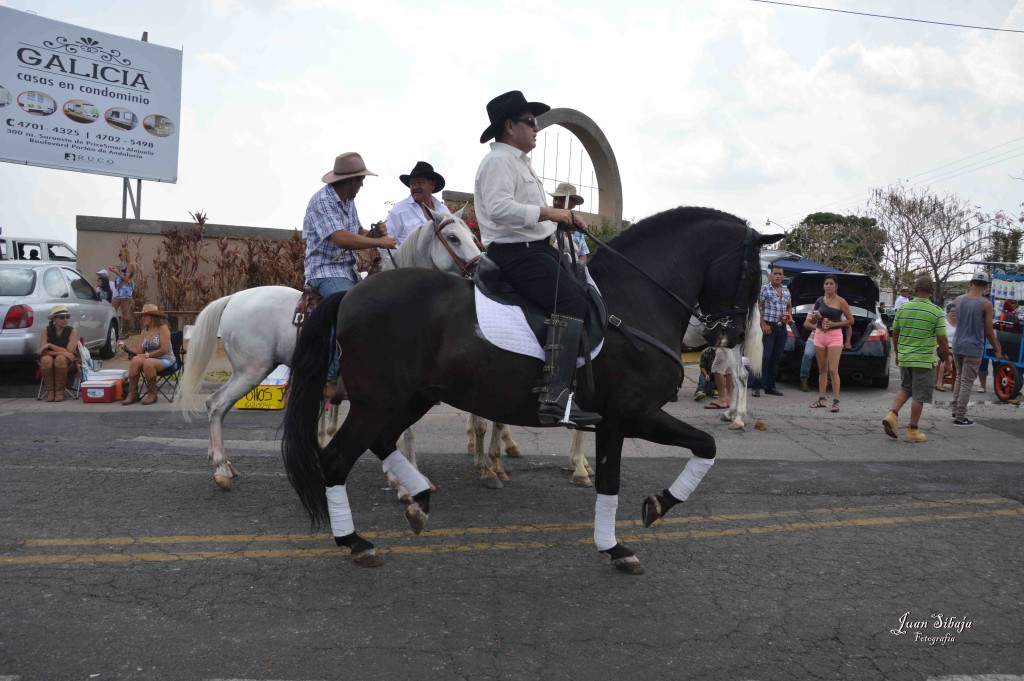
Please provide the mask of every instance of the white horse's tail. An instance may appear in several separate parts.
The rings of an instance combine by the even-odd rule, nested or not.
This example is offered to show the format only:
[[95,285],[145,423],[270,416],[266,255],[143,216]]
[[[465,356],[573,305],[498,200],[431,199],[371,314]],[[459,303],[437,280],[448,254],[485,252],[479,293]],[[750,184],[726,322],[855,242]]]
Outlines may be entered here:
[[763,336],[760,322],[761,320],[758,305],[754,305],[748,317],[747,327],[745,332],[744,355],[749,359],[750,367],[750,373],[759,378],[762,372],[763,344]]
[[190,420],[191,415],[202,412],[201,402],[196,397],[208,364],[216,348],[217,337],[222,313],[233,296],[229,295],[216,300],[205,307],[198,316],[190,338],[185,371],[179,382],[177,398],[173,407],[181,412],[186,420]]

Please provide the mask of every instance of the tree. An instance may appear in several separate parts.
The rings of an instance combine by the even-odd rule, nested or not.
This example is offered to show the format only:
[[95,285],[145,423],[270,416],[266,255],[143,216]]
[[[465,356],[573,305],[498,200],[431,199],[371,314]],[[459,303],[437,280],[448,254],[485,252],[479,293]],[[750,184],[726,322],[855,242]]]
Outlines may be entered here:
[[986,259],[993,262],[1011,262],[1016,263],[1021,261],[1022,249],[1022,242],[1024,242],[1024,210],[1015,218],[1002,212],[997,213],[994,217],[989,253]]
[[902,183],[873,189],[866,211],[874,217],[886,236],[881,263],[882,281],[893,290],[898,290],[900,284],[911,284],[913,275],[922,271],[927,272],[936,284],[936,300],[943,301],[946,282],[966,269],[971,262],[980,260],[985,252],[986,241],[980,228],[993,222],[994,218],[981,213],[967,201],[952,194],[941,196],[931,193],[929,188],[913,188]]
[[780,242],[780,248],[796,252],[807,258],[842,271],[863,273],[875,278],[881,274],[880,263],[883,253],[885,237],[884,231],[878,228],[874,218],[850,215],[846,216],[825,212],[810,214]]

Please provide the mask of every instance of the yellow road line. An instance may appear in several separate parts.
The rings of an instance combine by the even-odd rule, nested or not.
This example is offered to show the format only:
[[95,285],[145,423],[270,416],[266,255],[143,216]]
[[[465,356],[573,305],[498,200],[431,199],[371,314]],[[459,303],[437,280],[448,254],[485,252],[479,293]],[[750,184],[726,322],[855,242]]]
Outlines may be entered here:
[[[749,527],[665,532],[654,531],[648,534],[622,537],[623,542],[633,543],[690,539],[707,539],[742,536],[760,536],[777,533],[840,528],[861,528],[932,522],[1002,518],[1015,518],[1024,516],[1024,508],[1014,508],[944,514],[879,517],[829,521],[784,523]],[[34,565],[88,563],[117,563],[215,560],[249,558],[286,558],[337,555],[343,551],[334,547],[299,549],[221,551],[204,551],[157,553],[5,556],[0,558],[0,565]],[[444,544],[379,548],[379,554],[435,554],[547,549],[566,544],[589,544],[592,540],[588,537],[564,541],[515,541]]]
[[[247,534],[74,538],[29,539],[23,545],[30,547],[71,546],[115,546],[145,544],[253,543],[269,543],[331,539],[331,534]],[[906,502],[866,506],[831,507],[781,511],[771,511],[736,514],[720,514],[708,516],[669,517],[659,521],[659,526],[714,522],[731,522],[780,518],[808,515],[879,511],[963,505],[989,505],[1015,502],[1002,498],[980,498]],[[430,537],[463,536],[574,531],[592,529],[592,522],[559,524],[505,525],[486,527],[441,528],[426,531],[423,536]],[[408,530],[360,533],[367,539],[387,539],[408,537]],[[643,526],[640,520],[616,522],[616,527],[624,529]]]

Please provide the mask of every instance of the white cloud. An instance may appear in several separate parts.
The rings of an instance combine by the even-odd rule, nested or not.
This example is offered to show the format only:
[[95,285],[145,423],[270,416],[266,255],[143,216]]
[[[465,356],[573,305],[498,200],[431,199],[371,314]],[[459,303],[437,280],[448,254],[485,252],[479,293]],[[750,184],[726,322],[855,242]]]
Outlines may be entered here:
[[238,66],[228,58],[225,54],[218,52],[204,52],[196,55],[196,60],[206,65],[221,68],[228,71],[233,72],[238,70]]

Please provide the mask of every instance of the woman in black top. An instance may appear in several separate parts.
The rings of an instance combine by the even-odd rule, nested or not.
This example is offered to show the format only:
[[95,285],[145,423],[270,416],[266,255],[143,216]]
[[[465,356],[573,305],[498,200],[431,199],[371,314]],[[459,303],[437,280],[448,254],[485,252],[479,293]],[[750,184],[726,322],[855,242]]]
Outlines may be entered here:
[[816,327],[814,345],[819,372],[819,398],[809,406],[815,408],[823,408],[827,405],[825,395],[829,379],[831,379],[833,398],[831,412],[838,412],[840,408],[840,381],[838,368],[844,345],[844,327],[852,326],[854,321],[852,312],[847,302],[837,294],[838,286],[837,277],[828,274],[823,281],[824,295],[816,300],[809,317]]
[[78,343],[78,336],[76,330],[70,326],[70,315],[65,305],[55,305],[52,309],[49,318],[50,322],[41,332],[39,352],[41,374],[47,389],[46,402],[59,402],[64,400],[64,393],[67,381],[68,368],[73,364]]

